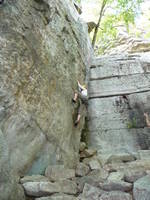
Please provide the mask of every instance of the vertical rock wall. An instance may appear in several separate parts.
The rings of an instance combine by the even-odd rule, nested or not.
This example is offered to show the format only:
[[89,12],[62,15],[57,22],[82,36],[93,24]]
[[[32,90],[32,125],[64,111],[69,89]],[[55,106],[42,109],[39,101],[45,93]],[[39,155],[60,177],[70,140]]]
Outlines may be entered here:
[[[84,116],[82,116],[82,120],[78,128],[73,127],[75,116],[75,108],[70,101],[77,86],[77,79],[84,83],[86,70],[90,64],[91,46],[87,34],[87,28],[80,19],[78,14],[73,4],[68,0],[9,0],[0,6],[0,12],[0,127],[2,140],[0,146],[5,144],[5,148],[1,147],[0,170],[0,177],[5,171],[9,172],[0,186],[0,199],[8,200],[23,199],[23,194],[17,185],[18,179],[17,177],[26,174],[42,174],[47,166],[51,164],[63,163],[69,167],[74,167],[78,159],[78,152],[81,132],[84,122]],[[4,181],[7,189],[4,190]]]
[[150,110],[149,97],[150,99],[150,64],[149,53],[141,53],[129,55],[121,54],[109,56],[105,56],[95,60],[91,68],[89,91],[90,100],[89,103],[89,113],[90,117],[89,128],[91,132],[89,140],[89,144],[97,148],[100,154],[106,154],[110,155],[120,153],[127,153],[132,154],[136,153],[139,149],[146,150],[150,149],[150,142],[149,129],[147,128],[145,123],[144,112],[149,112]]

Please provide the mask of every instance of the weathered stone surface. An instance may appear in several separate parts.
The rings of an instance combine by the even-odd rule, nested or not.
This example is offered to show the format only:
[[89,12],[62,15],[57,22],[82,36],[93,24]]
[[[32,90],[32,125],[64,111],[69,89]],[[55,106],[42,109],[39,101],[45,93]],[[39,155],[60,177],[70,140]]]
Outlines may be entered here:
[[84,176],[88,174],[90,170],[89,166],[85,165],[87,164],[82,163],[78,163],[78,164],[75,171],[76,176],[80,176],[78,177],[83,176]]
[[28,182],[23,184],[23,186],[27,195],[32,196],[38,197],[50,195],[54,193],[61,193],[72,194],[76,194],[77,192],[77,184],[76,186],[75,182],[68,180],[63,180],[65,181],[54,182],[56,183],[48,182]]
[[[57,0],[41,1],[20,0],[18,1],[5,1],[4,6],[0,6],[0,101],[0,127],[4,134],[4,138],[7,142],[6,146],[9,146],[9,157],[12,173],[23,176],[26,174],[43,174],[46,167],[50,164],[64,164],[69,167],[74,167],[78,159],[78,155],[81,130],[84,124],[84,112],[81,122],[77,128],[74,127],[74,119],[76,116],[74,106],[70,103],[75,89],[77,89],[77,79],[84,83],[85,77],[85,73],[89,68],[91,56],[90,51],[90,42],[87,33],[87,27],[81,20],[74,6],[70,0]],[[13,200],[20,199],[15,191],[16,197],[13,194]],[[3,171],[8,171],[4,166]],[[0,195],[5,195],[2,191]],[[10,197],[5,199],[12,199]]]
[[73,169],[68,169],[66,168],[62,165],[50,165],[46,168],[45,175],[45,176],[49,178],[51,181],[55,181],[60,180],[69,179],[75,177],[75,170]]
[[90,157],[96,155],[97,151],[94,149],[85,149],[84,152],[86,156],[86,157]]
[[97,161],[99,160],[93,160],[95,159],[91,160],[89,163],[89,165],[92,171],[93,170],[101,169],[101,166],[99,162]]
[[17,177],[13,174],[12,173],[12,169],[10,165],[9,148],[3,132],[2,132],[0,128],[0,199],[3,200],[16,200],[22,198],[20,199],[25,200],[24,192],[23,189],[18,183]]
[[22,178],[21,178],[19,182],[22,184],[28,182],[41,182],[39,181],[43,182],[47,182],[50,181],[47,177],[40,175],[34,175],[30,176],[26,176]]
[[146,175],[146,172],[142,170],[136,170],[136,168],[132,170],[131,169],[126,171],[125,173],[124,180],[127,182],[133,183],[134,182],[140,178]]
[[104,166],[104,169],[110,172],[121,171],[125,171],[130,170],[135,171],[133,170],[142,171],[146,171],[150,170],[150,161],[146,159],[144,160],[138,160],[126,163],[115,163],[109,164]]
[[113,154],[126,153],[134,156],[136,152],[140,149],[149,149],[150,143],[149,129],[144,126],[146,126],[144,117],[143,115],[144,111],[149,109],[149,100],[150,92],[139,94],[133,94],[125,97],[120,96],[118,97],[113,97],[98,99],[91,99],[89,102],[89,108],[88,112],[90,113],[89,116],[90,120],[89,121],[89,128],[91,133],[88,138],[89,140],[88,142],[90,146],[96,148],[100,154],[100,156],[104,154],[109,154],[109,155]]
[[118,162],[125,162],[134,161],[135,159],[136,158],[132,155],[127,153],[122,153],[118,154],[112,155],[108,158],[107,163]]
[[150,160],[150,150],[140,150],[138,151],[139,155],[139,159],[143,159],[141,160],[146,159]]
[[149,39],[139,38],[132,36],[121,34],[119,34],[118,42],[115,43],[115,47],[111,47],[107,49],[106,49],[105,53],[108,54],[116,54],[124,52],[132,53],[131,54],[139,52],[141,53],[142,52],[149,52],[150,50],[150,41]]
[[[98,155],[106,157],[102,155],[113,155],[121,153],[130,154],[132,159],[124,159],[121,161],[125,162],[133,160],[134,155],[139,149],[146,150],[150,148],[150,142],[149,129],[143,127],[146,127],[145,120],[143,114],[145,111],[149,112],[149,100],[150,94],[149,81],[150,61],[149,57],[150,53],[145,53],[141,54],[134,54],[130,55],[128,54],[124,54],[108,56],[104,56],[95,59],[91,67],[91,72],[90,76],[91,80],[89,84],[89,94],[90,98],[88,111],[89,115],[89,121],[88,126],[91,133],[88,138],[88,143],[90,147],[95,147],[98,151]],[[105,164],[105,161],[102,163]]]
[[100,188],[94,187],[86,183],[83,190],[82,197],[83,199],[90,200],[98,200],[100,196],[100,195],[104,192],[99,189]]
[[114,172],[110,173],[110,174],[108,178],[109,181],[120,181],[124,179],[124,172],[118,171],[119,172]]
[[139,179],[134,183],[133,194],[135,200],[150,200],[150,176],[148,175]]
[[79,199],[71,195],[61,194],[56,194],[54,195],[50,195],[52,196],[46,197],[37,198],[34,200],[77,200]]
[[89,176],[96,176],[100,178],[102,179],[100,180],[106,180],[108,177],[108,173],[105,169],[101,168],[102,169],[92,170],[89,174]]
[[127,192],[132,190],[132,184],[122,181],[117,181],[119,180],[112,181],[108,180],[107,182],[101,183],[100,184],[100,188],[107,191],[115,191],[117,190]]
[[108,173],[104,172],[106,173],[102,173],[102,172],[98,170],[94,170],[94,171],[90,173],[86,176],[79,178],[76,179],[77,185],[78,183],[78,188],[79,192],[82,192],[85,184],[86,183],[95,187],[98,187],[99,186],[99,182],[103,181],[108,177]]
[[[91,83],[89,87],[89,97],[103,97],[119,95],[125,95],[138,92],[145,92],[150,91],[149,83],[150,83],[149,78],[148,80],[149,75],[147,73],[147,77],[144,76],[144,74],[135,74],[137,75],[124,76],[120,76],[120,78],[116,77],[109,79],[95,80],[91,81]],[[115,84],[115,89],[114,87]],[[138,79],[138,83],[137,81]]]
[[132,198],[130,194],[118,191],[112,191],[114,192],[105,193],[98,199],[100,200],[132,200]]

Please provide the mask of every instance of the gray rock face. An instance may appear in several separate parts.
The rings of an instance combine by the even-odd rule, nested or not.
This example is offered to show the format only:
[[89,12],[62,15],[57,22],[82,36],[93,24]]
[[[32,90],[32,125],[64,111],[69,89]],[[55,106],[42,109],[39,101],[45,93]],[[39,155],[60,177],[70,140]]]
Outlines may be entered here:
[[108,49],[106,49],[105,54],[117,54],[125,52],[131,53],[135,53],[148,52],[150,51],[150,41],[148,38],[147,40],[142,38],[138,38],[130,36],[124,35],[120,35],[119,39],[118,37],[118,41],[119,42],[115,43],[115,47],[114,48],[108,47]]
[[[36,0],[32,1],[28,0],[11,1],[7,0],[4,5],[0,7],[0,102],[0,129],[3,131],[4,141],[7,141],[6,145],[8,148],[11,172],[14,178],[15,174],[19,175],[30,174],[43,174],[46,167],[50,164],[63,164],[69,167],[73,167],[77,164],[81,130],[84,123],[84,113],[80,125],[76,128],[73,126],[76,115],[76,111],[71,102],[74,91],[77,87],[77,78],[84,84],[85,74],[89,67],[91,56],[90,43],[87,34],[87,28],[81,20],[73,4],[68,0]],[[14,189],[13,200],[20,199]],[[3,167],[3,175],[10,169]],[[3,160],[2,156],[0,159],[0,165],[3,166]],[[6,200],[12,197],[0,198]],[[0,148],[4,144],[0,143]],[[0,195],[5,195],[2,191]],[[5,180],[1,179],[4,184]],[[10,192],[6,192],[8,196]]]
[[108,56],[103,56],[94,60],[91,68],[89,88],[89,97],[90,97],[88,110],[89,114],[89,128],[90,132],[88,144],[92,147],[97,148],[99,156],[104,155],[109,156],[112,163],[117,161],[116,155],[123,155],[117,158],[119,162],[130,162],[135,159],[134,155],[139,149],[146,150],[150,149],[150,143],[149,130],[146,126],[145,120],[144,115],[143,117],[144,112],[149,112],[149,101],[150,93],[149,70],[150,58],[149,60],[150,53],[142,53],[140,54],[131,54],[133,55],[124,54]]
[[148,175],[144,177],[139,179],[134,183],[133,194],[135,200],[150,200],[150,176]]
[[3,133],[0,128],[0,199],[3,200],[11,200],[18,199],[25,200],[24,192],[22,187],[18,184],[17,178],[14,174],[14,176],[12,176],[12,171],[10,164],[10,160],[8,146],[7,142]]

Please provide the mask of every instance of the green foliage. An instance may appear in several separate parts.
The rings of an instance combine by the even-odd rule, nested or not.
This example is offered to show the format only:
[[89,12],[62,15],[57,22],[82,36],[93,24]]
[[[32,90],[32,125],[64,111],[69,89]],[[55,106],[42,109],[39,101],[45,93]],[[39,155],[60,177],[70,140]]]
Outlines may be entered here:
[[103,53],[107,47],[113,45],[113,44],[116,39],[118,32],[119,27],[122,26],[126,27],[127,32],[129,32],[129,26],[130,24],[134,24],[135,20],[135,18],[139,13],[140,4],[144,1],[143,0],[101,0],[101,5],[102,7],[102,2],[105,1],[106,3],[103,14],[103,16],[100,23],[99,30],[97,34],[96,40],[96,44],[99,46],[98,53]]
[[136,118],[133,118],[127,125],[128,129],[136,128],[137,125]]

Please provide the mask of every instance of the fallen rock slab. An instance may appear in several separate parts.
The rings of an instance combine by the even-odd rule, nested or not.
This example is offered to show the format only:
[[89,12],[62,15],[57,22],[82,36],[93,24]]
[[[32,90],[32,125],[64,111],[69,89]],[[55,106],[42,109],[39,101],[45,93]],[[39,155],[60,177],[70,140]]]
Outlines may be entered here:
[[103,193],[102,189],[101,191],[100,188],[92,186],[86,183],[83,190],[82,199],[91,200],[98,200],[99,198]]
[[105,193],[98,199],[101,200],[132,200],[132,198],[130,194],[118,191],[111,191],[113,192]]
[[51,196],[45,197],[37,198],[34,200],[78,200],[78,198],[74,196],[70,195],[62,194],[56,194]]
[[47,177],[52,181],[57,181],[66,179],[70,179],[74,177],[75,177],[75,170],[73,169],[67,169],[63,167],[65,166],[61,165],[51,165],[47,167],[45,172],[45,176]]
[[137,180],[134,184],[133,192],[133,196],[135,200],[150,200],[150,175],[146,175],[148,176],[145,176]]
[[109,163],[116,162],[114,163],[119,162],[130,162],[135,160],[136,159],[135,156],[127,153],[119,153],[121,154],[112,155],[108,158],[107,163]]
[[122,172],[114,172],[110,173],[110,174],[108,178],[109,181],[120,181],[124,179],[124,173]]
[[56,183],[48,182],[28,182],[23,184],[24,189],[26,194],[30,196],[39,197],[49,195],[56,193],[61,193],[72,194],[76,194],[77,192],[77,186],[75,182],[68,180],[62,180],[64,181],[54,182]]
[[93,170],[101,169],[101,166],[99,162],[97,161],[99,160],[91,160],[89,163],[89,165],[92,171]]
[[89,165],[88,167],[86,164],[82,163],[78,163],[75,171],[76,176],[82,177],[83,176],[87,175],[90,171]]
[[94,176],[98,178],[99,176],[99,179],[102,179],[100,180],[105,181],[108,177],[109,174],[108,173],[105,169],[101,168],[101,169],[94,170],[89,173],[89,176]]
[[31,176],[26,176],[20,179],[20,183],[22,184],[28,182],[41,182],[39,181],[44,182],[49,182],[50,181],[47,177],[40,175],[33,175]]
[[122,181],[106,181],[108,182],[100,183],[99,185],[101,189],[108,191],[117,191],[115,190],[119,191],[117,190],[127,192],[132,190],[132,185],[133,184]]
[[146,176],[146,172],[145,171],[135,170],[127,170],[125,173],[124,180],[127,182],[132,183],[141,178],[144,176]]
[[98,150],[92,149],[85,149],[84,152],[86,156],[86,157],[90,157],[96,155],[97,151]]

